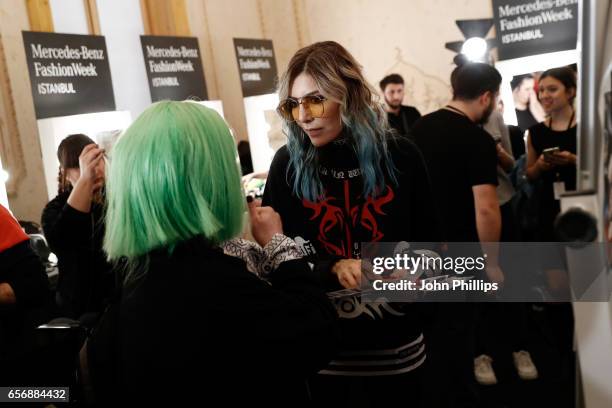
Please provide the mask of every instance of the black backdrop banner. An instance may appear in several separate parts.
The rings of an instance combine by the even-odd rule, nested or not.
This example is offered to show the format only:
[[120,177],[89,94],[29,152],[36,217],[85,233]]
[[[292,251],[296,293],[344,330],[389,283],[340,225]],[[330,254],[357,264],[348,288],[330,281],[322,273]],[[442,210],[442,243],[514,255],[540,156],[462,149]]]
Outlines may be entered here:
[[560,51],[575,49],[577,44],[578,14],[578,0],[492,0],[495,24],[497,36],[499,59],[504,60]]
[[116,110],[105,40],[103,36],[81,35],[22,31],[23,38],[37,119],[87,113]]
[[201,100],[208,100],[207,90],[200,55],[200,51],[197,37],[141,36],[141,41],[152,102],[163,100],[184,100],[190,98]]
[[277,74],[277,70],[273,45],[271,40],[250,39],[242,39],[234,38],[234,43],[241,83],[243,95],[245,97],[269,94],[276,92]]

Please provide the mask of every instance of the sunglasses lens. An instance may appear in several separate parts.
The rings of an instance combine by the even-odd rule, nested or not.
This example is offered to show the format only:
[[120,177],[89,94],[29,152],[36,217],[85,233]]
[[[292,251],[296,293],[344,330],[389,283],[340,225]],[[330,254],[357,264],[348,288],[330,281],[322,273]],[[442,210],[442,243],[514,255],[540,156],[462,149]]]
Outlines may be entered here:
[[[301,105],[303,105],[304,109],[308,111],[309,115],[315,118],[323,117],[324,111],[324,103],[325,99],[320,96],[307,96],[302,99]],[[301,103],[293,99],[287,99],[280,104],[277,110],[282,117],[288,121],[297,121],[299,118],[300,104]]]
[[319,118],[323,116],[324,112],[324,99],[319,96],[310,96],[304,98],[304,102],[305,107],[309,110],[311,116],[315,118]]
[[298,108],[299,106],[297,102],[293,100],[285,100],[280,104],[278,108],[278,112],[280,113],[283,118],[289,121],[293,121],[294,120],[293,115],[293,111],[295,110],[299,110]]

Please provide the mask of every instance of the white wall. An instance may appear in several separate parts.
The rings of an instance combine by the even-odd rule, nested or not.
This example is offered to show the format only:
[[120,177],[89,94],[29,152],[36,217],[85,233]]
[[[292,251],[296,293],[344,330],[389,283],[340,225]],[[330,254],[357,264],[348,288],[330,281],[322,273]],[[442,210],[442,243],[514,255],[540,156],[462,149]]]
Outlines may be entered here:
[[3,168],[1,160],[0,161],[0,205],[4,206],[5,208],[9,208],[9,205],[6,191],[5,182],[6,182],[5,178],[5,174],[7,174]]
[[97,4],[101,33],[105,35],[117,111],[128,110],[134,120],[151,102],[140,39],[140,35],[144,35],[144,31],[139,0],[100,0]]
[[54,28],[55,32],[59,33],[78,34],[88,34],[89,32],[87,21],[87,17],[85,9],[85,5],[83,0],[50,0],[50,4]]

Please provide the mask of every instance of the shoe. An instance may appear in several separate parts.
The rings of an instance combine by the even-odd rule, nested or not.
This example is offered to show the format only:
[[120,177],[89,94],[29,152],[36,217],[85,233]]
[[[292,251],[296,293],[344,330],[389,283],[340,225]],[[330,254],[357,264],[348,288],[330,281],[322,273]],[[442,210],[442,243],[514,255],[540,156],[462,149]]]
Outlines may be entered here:
[[532,360],[529,352],[525,351],[513,352],[514,364],[517,370],[519,377],[524,380],[534,380],[538,378],[538,373],[537,369]]
[[475,377],[478,383],[482,385],[493,385],[497,384],[497,379],[494,371],[491,364],[492,358],[486,355],[482,355],[474,359],[474,371]]

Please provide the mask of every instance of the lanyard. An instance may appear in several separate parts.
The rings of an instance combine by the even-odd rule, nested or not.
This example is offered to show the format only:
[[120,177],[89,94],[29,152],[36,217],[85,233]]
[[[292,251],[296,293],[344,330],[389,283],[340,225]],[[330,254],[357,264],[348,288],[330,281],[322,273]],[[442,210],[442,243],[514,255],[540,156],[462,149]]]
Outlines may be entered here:
[[447,105],[444,107],[459,114],[469,118],[467,114],[466,114],[462,111],[461,110],[450,105]]
[[[566,131],[570,130],[573,120],[575,116],[575,112],[572,108],[572,114],[569,120],[568,125]],[[552,130],[552,117],[549,118],[549,123],[548,127]]]

